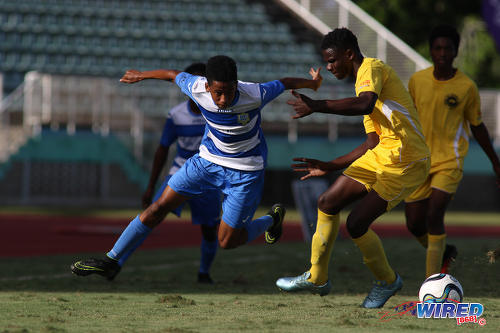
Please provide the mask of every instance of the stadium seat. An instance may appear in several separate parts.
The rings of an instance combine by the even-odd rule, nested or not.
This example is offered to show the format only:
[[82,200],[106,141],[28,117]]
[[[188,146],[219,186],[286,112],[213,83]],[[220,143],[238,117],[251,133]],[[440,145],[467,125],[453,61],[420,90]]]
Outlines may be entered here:
[[[293,74],[300,68],[300,74],[306,73],[312,58],[319,62],[314,46],[307,44],[297,46],[287,25],[273,23],[263,5],[242,0],[143,1],[137,0],[49,0],[45,1],[31,0],[0,1],[0,71],[26,71],[44,68],[53,72],[71,73],[71,66],[76,73],[93,75],[117,73],[131,66],[138,68],[153,68],[159,65],[171,64],[183,67],[193,61],[205,61],[207,57],[222,53],[232,55],[237,59],[241,77],[247,77],[257,81]],[[102,61],[107,56],[114,61]]]

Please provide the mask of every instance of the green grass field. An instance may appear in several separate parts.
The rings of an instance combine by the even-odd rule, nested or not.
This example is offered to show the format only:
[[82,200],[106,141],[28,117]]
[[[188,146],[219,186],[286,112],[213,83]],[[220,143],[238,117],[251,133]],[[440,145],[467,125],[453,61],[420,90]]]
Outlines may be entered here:
[[459,248],[459,256],[451,272],[463,284],[465,296],[464,302],[478,302],[484,305],[485,327],[470,323],[457,327],[455,319],[420,319],[410,316],[394,316],[392,321],[380,321],[383,313],[395,314],[392,308],[401,303],[417,300],[418,290],[424,275],[424,251],[417,242],[411,239],[383,239],[389,260],[405,281],[404,288],[381,309],[369,310],[358,307],[371,287],[372,276],[362,262],[360,253],[350,240],[343,239],[336,242],[330,269],[330,277],[333,284],[332,292],[324,297],[305,293],[287,294],[280,292],[273,283],[280,276],[300,274],[308,268],[310,245],[303,243],[279,243],[273,246],[259,245],[246,246],[233,250],[220,250],[213,266],[212,275],[217,284],[208,286],[195,283],[199,257],[199,248],[139,251],[132,257],[114,282],[109,282],[98,276],[83,278],[70,275],[69,266],[74,260],[90,254],[0,259],[0,332],[363,332],[403,331],[450,332],[460,330],[478,330],[482,332],[500,332],[500,263],[489,264],[485,252],[500,245],[498,239],[448,239]]

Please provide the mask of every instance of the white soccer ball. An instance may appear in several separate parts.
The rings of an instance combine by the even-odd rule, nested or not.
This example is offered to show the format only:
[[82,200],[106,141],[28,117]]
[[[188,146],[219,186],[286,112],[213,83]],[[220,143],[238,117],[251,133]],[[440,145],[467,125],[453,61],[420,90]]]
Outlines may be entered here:
[[454,301],[458,302],[462,302],[463,298],[463,290],[459,281],[449,274],[440,273],[432,275],[425,280],[422,284],[419,291],[419,298],[421,302],[434,303],[449,303]]

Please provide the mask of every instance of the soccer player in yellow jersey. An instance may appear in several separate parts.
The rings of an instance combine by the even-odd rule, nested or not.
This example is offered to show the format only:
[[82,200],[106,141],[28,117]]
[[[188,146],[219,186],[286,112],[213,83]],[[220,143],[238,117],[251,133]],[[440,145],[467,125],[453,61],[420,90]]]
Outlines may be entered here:
[[490,160],[500,186],[500,165],[498,157],[491,144],[487,130],[481,119],[479,94],[475,83],[459,70],[453,67],[453,61],[457,54],[460,38],[455,28],[444,25],[433,28],[429,40],[430,52],[434,65],[414,74],[409,80],[409,90],[417,109],[427,143],[431,151],[431,168],[428,178],[415,192],[405,199],[407,224],[408,228],[427,249],[426,264],[426,276],[441,272],[446,273],[449,260],[456,256],[456,247],[447,244],[445,252],[445,238],[444,217],[447,206],[456,191],[463,174],[463,163],[469,147],[469,136],[471,132]]
[[375,219],[392,208],[415,190],[426,179],[430,165],[430,153],[425,141],[415,108],[408,92],[392,68],[378,59],[362,57],[356,37],[349,29],[341,28],[333,31],[324,36],[321,47],[323,58],[327,63],[326,68],[338,79],[355,78],[356,97],[333,100],[313,100],[304,95],[292,92],[296,98],[288,102],[296,112],[294,118],[304,117],[314,112],[337,114],[351,116],[364,114],[364,124],[367,136],[366,141],[351,152],[328,162],[305,158],[294,158],[300,163],[292,165],[295,171],[309,172],[300,179],[324,175],[332,171],[347,168],[318,199],[318,217],[316,231],[311,242],[311,268],[301,276],[280,278],[275,282],[279,288],[286,291],[307,290],[324,296],[332,289],[327,272],[333,246],[339,227],[339,211],[353,202],[359,201],[347,218],[346,227],[354,242],[362,252],[364,262],[374,275],[377,281],[361,306],[368,308],[379,308],[402,287],[402,278],[389,266],[381,241],[370,226]]

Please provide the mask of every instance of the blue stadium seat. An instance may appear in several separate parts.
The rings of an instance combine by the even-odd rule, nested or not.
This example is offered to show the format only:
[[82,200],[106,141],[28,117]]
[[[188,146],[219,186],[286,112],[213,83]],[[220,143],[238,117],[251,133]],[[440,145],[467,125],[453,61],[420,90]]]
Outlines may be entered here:
[[123,68],[173,65],[183,67],[193,61],[205,61],[210,56],[222,53],[232,55],[237,59],[242,77],[249,77],[257,81],[263,78],[275,78],[301,68],[301,74],[307,71],[307,67],[311,60],[317,61],[318,55],[311,44],[296,45],[287,25],[273,24],[263,5],[240,0],[198,0],[184,1],[172,0],[152,1],[130,0],[10,0],[0,2],[0,70],[40,68],[55,72],[71,73],[71,68],[78,73],[95,75],[122,72]]

